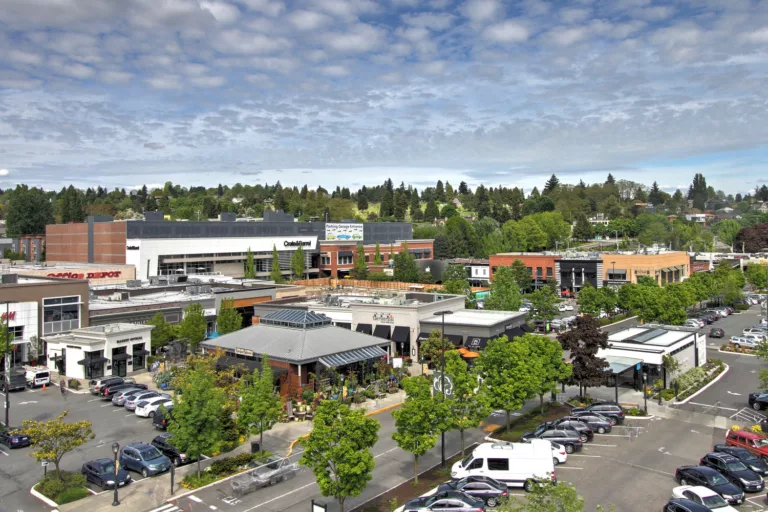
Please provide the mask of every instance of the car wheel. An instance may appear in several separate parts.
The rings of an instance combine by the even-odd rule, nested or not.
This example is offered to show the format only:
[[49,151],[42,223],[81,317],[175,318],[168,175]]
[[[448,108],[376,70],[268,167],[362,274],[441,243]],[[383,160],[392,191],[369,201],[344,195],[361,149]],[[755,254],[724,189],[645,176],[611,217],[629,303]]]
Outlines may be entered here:
[[574,452],[574,448],[573,445],[569,444],[566,444],[565,446],[565,450],[567,454],[571,454]]
[[588,436],[585,434],[581,435],[580,434],[580,439],[582,443],[587,443],[588,441]]
[[754,402],[752,406],[754,410],[758,411],[762,410],[762,405],[758,402]]
[[604,434],[606,431],[607,430],[603,427],[598,427],[597,431],[599,435],[600,434]]
[[734,344],[734,348],[740,350],[741,348],[740,344]]
[[559,460],[555,457],[553,457],[553,465],[555,466],[559,465]]
[[612,426],[615,426],[617,423],[618,422],[616,418],[614,417],[610,417],[609,420]]
[[269,480],[269,485],[272,486],[276,484],[277,483],[277,479],[273,478]]
[[528,493],[532,492],[534,484],[533,481],[529,480],[527,480],[524,485],[524,491]]
[[150,411],[148,415],[149,418],[154,418],[155,414],[155,412],[154,411]]
[[685,478],[681,478],[680,481],[681,486],[685,486],[689,484]]
[[498,500],[495,498],[490,498],[486,501],[486,505],[489,507],[496,507],[498,504]]
[[181,459],[177,457],[178,458],[174,458],[173,463],[175,467],[179,467],[182,465],[182,461]]
[[141,473],[144,478],[147,478],[149,475],[148,470],[146,468],[142,468]]

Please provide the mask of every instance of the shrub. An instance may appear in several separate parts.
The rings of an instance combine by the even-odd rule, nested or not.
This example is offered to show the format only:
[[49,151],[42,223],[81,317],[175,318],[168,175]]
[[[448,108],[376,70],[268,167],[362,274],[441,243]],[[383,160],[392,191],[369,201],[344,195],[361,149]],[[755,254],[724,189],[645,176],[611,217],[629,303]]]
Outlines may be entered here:
[[625,412],[629,416],[645,416],[646,414],[644,410],[640,409],[637,407],[632,407]]
[[372,389],[367,389],[362,393],[369,399],[374,399],[376,398],[376,394],[374,390]]
[[668,401],[672,400],[674,398],[675,394],[674,390],[672,389],[665,389],[661,391],[661,393],[663,400]]
[[57,495],[58,495],[66,489],[66,485],[64,481],[57,479],[55,476],[51,477],[49,476],[40,484],[39,489],[42,494],[51,499],[55,499]]
[[741,429],[740,426],[736,425],[733,425],[730,430],[733,431],[739,431]]
[[226,457],[213,462],[206,471],[218,476],[223,476],[237,472],[240,468],[245,466],[249,463],[254,460],[253,454],[245,452],[232,457]]
[[75,390],[79,390],[81,386],[81,384],[79,380],[72,378],[67,381],[68,388]]
[[196,489],[215,482],[219,477],[214,474],[209,472],[205,472],[201,473],[200,478],[197,478],[197,472],[193,472],[193,473],[186,475],[180,484],[183,487],[187,489]]
[[760,434],[762,433],[762,429],[760,425],[758,424],[751,426],[751,430],[753,433]]
[[356,394],[354,397],[353,402],[357,404],[363,403],[365,402],[367,398],[364,393],[360,393],[362,394]]
[[749,309],[749,306],[746,304],[741,303],[737,303],[736,305],[735,303],[734,309],[737,311],[745,311]]
[[90,492],[84,487],[70,487],[63,490],[57,497],[55,501],[60,505],[61,505],[76,501],[90,495]]

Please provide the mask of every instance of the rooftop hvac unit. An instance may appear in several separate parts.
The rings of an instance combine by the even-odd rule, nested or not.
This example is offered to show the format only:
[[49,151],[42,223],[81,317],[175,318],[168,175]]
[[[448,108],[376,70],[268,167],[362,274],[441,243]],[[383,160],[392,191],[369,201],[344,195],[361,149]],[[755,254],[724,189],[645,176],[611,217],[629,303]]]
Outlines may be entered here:
[[158,276],[151,276],[149,279],[149,281],[151,286],[157,285],[159,284],[159,280]]
[[203,285],[199,287],[199,293],[204,294],[211,293],[211,286],[209,285]]
[[142,283],[141,280],[127,280],[126,285],[129,288],[140,288]]

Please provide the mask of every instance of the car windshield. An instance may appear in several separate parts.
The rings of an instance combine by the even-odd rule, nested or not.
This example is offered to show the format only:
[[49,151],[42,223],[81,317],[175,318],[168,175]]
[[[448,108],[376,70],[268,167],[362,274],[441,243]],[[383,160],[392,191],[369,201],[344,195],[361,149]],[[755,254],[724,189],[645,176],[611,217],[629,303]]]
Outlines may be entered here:
[[713,495],[706,497],[702,497],[703,504],[710,508],[718,508],[727,506],[726,502],[721,496],[717,495]]
[[461,467],[467,468],[473,457],[472,455],[468,455],[461,463]]
[[150,447],[144,449],[139,452],[143,460],[150,460],[158,458],[161,456],[160,452],[154,447]]
[[114,464],[112,461],[100,464],[99,468],[103,474],[114,474],[115,472],[115,468]]
[[760,447],[764,447],[768,446],[768,439],[764,438],[759,438],[754,440],[755,444],[755,446]]
[[728,480],[720,474],[716,474],[709,477],[708,480],[709,484],[714,485],[720,485],[727,484]]
[[750,461],[759,460],[756,456],[749,452],[739,452],[739,458],[746,461]]
[[740,461],[736,462],[732,462],[727,464],[726,466],[728,470],[733,471],[742,471],[747,469],[745,465],[741,462]]

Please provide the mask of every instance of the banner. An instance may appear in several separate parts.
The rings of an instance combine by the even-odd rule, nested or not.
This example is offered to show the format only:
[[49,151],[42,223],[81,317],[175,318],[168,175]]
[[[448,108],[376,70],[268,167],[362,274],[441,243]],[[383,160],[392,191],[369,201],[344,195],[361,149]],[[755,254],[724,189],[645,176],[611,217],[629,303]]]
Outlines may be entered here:
[[349,240],[361,241],[363,240],[364,232],[363,223],[326,223],[326,232],[325,236],[326,240],[351,241]]

